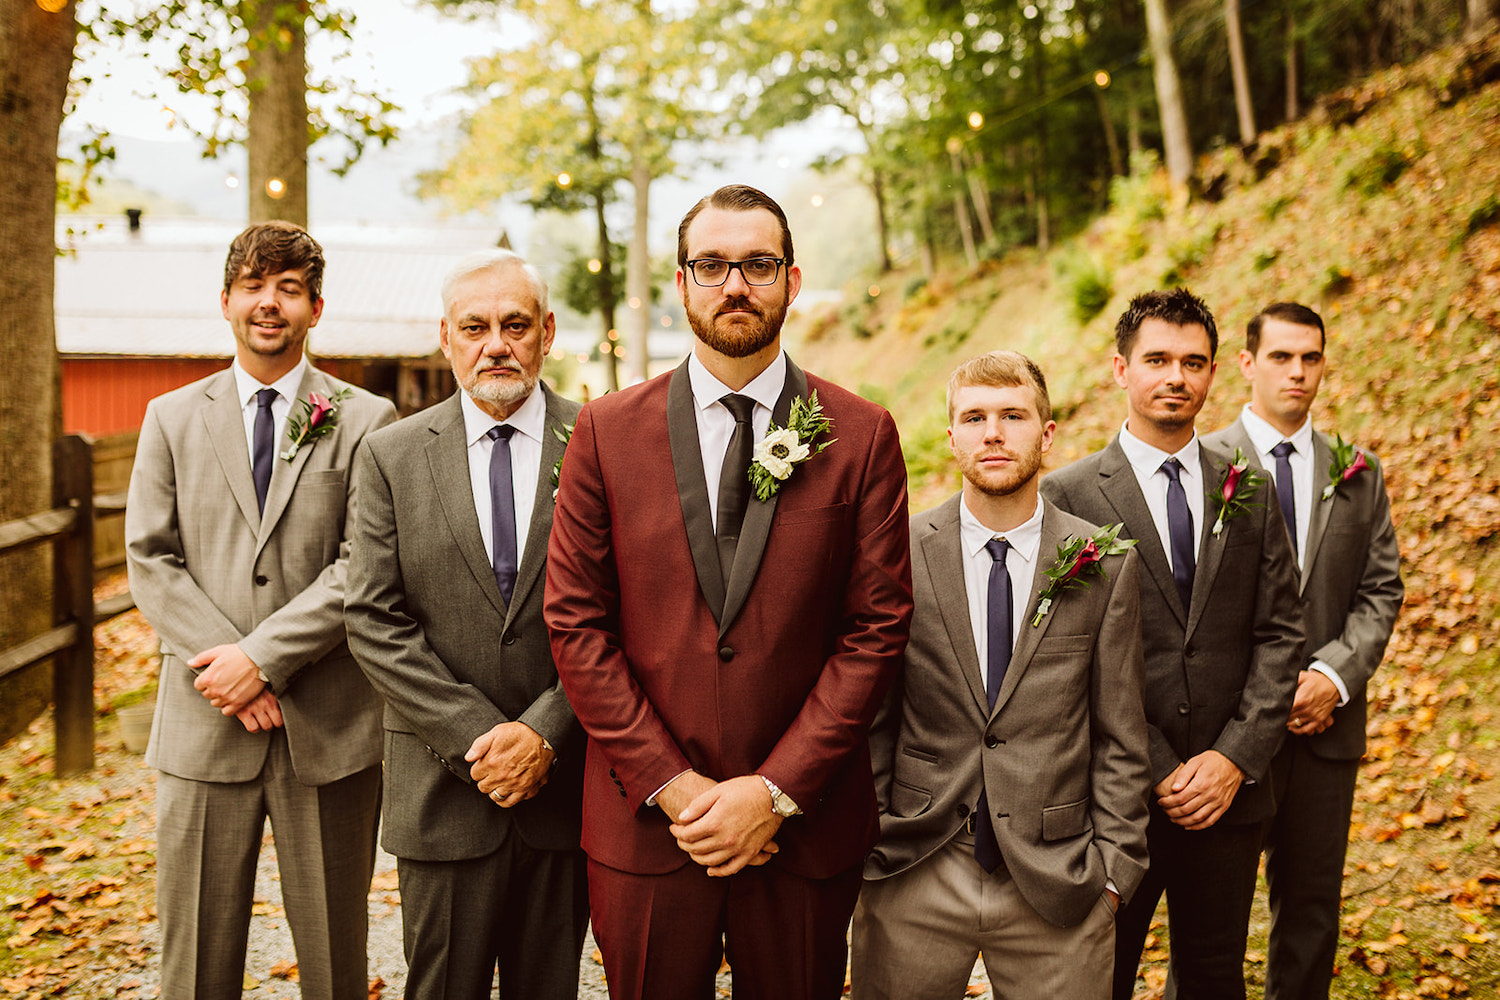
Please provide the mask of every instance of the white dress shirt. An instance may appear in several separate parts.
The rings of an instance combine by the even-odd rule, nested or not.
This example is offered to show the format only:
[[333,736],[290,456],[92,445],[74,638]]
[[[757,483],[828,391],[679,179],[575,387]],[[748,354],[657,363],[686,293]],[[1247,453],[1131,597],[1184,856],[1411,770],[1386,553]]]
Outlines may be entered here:
[[1204,484],[1202,477],[1199,440],[1195,432],[1188,444],[1172,455],[1142,441],[1122,426],[1119,436],[1120,444],[1134,472],[1158,533],[1162,548],[1171,566],[1172,555],[1168,526],[1167,501],[1168,476],[1159,468],[1170,457],[1176,457],[1183,467],[1180,476],[1192,522],[1192,539],[1195,567],[1198,561],[1205,511]]
[[[1294,508],[1297,522],[1295,545],[1298,567],[1304,566],[1314,502],[1313,473],[1313,432],[1310,417],[1288,438],[1253,412],[1247,403],[1241,414],[1242,424],[1257,454],[1258,459],[1269,475],[1272,486],[1270,502],[1276,502],[1274,493],[1276,460],[1270,451],[1284,440],[1292,443],[1294,450],[1288,457],[1293,479]],[[1338,690],[1340,708],[1349,701],[1348,688],[1334,669],[1320,660],[1313,660],[1308,668],[1327,676]]]
[[247,458],[253,470],[254,458],[254,426],[259,407],[257,393],[264,388],[276,389],[278,395],[271,405],[273,421],[273,459],[280,462],[281,444],[296,395],[309,365],[305,356],[286,374],[268,386],[247,373],[235,360],[231,367],[236,384],[237,397],[242,404],[242,413],[247,445]]
[[488,437],[489,430],[501,423],[516,428],[510,440],[513,497],[516,520],[517,568],[523,560],[538,485],[546,414],[545,398],[539,383],[526,400],[506,421],[498,422],[479,408],[465,392],[460,392],[460,403],[464,421],[469,473],[478,523],[487,555],[493,556],[493,535],[492,502],[489,478],[490,459],[495,442]]
[[711,521],[717,525],[717,505],[722,465],[736,422],[731,411],[719,401],[723,396],[735,392],[756,401],[751,420],[756,443],[766,435],[771,419],[772,411],[784,388],[787,369],[785,352],[779,352],[775,359],[754,379],[740,390],[730,389],[708,371],[694,353],[689,355],[688,372],[694,401],[700,451],[709,500]]
[[1038,498],[1035,511],[1029,519],[1014,529],[998,533],[981,524],[968,507],[965,499],[961,499],[959,517],[965,589],[968,601],[969,617],[982,674],[988,687],[988,625],[987,618],[989,579],[994,560],[985,546],[992,538],[1002,538],[1011,545],[1004,565],[1011,582],[1012,597],[1011,644],[1012,651],[1027,617],[1028,603],[1037,570],[1043,517],[1043,502]]

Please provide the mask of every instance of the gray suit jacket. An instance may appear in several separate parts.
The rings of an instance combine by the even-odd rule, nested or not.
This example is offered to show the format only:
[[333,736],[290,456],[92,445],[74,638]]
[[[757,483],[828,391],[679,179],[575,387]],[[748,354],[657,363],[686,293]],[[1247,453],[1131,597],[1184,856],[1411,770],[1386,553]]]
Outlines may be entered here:
[[1143,667],[1139,615],[1138,557],[1132,552],[1103,560],[1104,578],[1086,576],[1090,586],[1065,589],[1036,627],[1029,624],[1059,545],[1070,535],[1087,537],[1096,527],[1048,505],[1044,510],[1039,563],[1029,598],[1016,609],[1025,616],[994,710],[990,712],[968,612],[960,541],[959,495],[911,520],[915,612],[901,675],[871,733],[872,758],[881,810],[881,837],[865,866],[865,878],[879,879],[907,870],[947,843],[964,823],[983,788],[992,809],[1005,818],[994,825],[1005,866],[1032,907],[1053,925],[1074,926],[1085,918],[1111,878],[1123,898],[1129,899],[1147,869],[1147,796],[1150,780],[1141,689]]
[[155,398],[146,410],[132,474],[125,521],[127,559],[132,593],[161,640],[163,656],[156,715],[146,762],[180,778],[217,782],[246,781],[260,773],[269,745],[269,733],[249,733],[236,718],[224,716],[193,688],[194,673],[183,661],[210,647],[235,642],[262,669],[281,704],[291,756],[298,780],[320,786],[379,763],[379,699],[362,676],[344,641],[343,592],[349,547],[346,534],[358,497],[350,476],[353,452],[366,433],[396,419],[391,403],[309,367],[297,394],[300,401],[313,390],[330,397],[347,387],[355,393],[341,404],[334,430],[301,447],[290,463],[278,457],[290,443],[284,435],[278,446],[263,517],[258,511],[240,402],[231,369]]
[[[362,492],[346,605],[350,645],[370,680],[386,700],[383,844],[394,855],[415,860],[446,861],[483,856],[497,849],[513,824],[528,845],[540,849],[578,848],[583,742],[580,728],[559,682],[541,614],[545,563],[554,509],[552,468],[565,449],[555,432],[573,424],[580,407],[544,388],[547,412],[537,492],[523,556],[509,606],[503,601],[481,535],[470,482],[463,418],[458,395],[372,436],[358,454],[356,479]],[[478,791],[464,756],[475,737],[508,720],[527,723],[556,749],[557,763],[548,783],[534,799],[503,810]]]
[[[1307,739],[1310,751],[1328,759],[1356,760],[1364,754],[1367,717],[1366,686],[1382,659],[1404,597],[1399,552],[1381,466],[1374,454],[1364,453],[1370,468],[1339,485],[1327,501],[1320,499],[1330,480],[1333,450],[1326,435],[1313,432],[1313,502],[1304,564],[1300,571],[1299,586],[1306,639],[1306,663],[1318,660],[1335,670],[1349,692],[1349,702],[1334,712],[1332,727]],[[1203,439],[1229,452],[1239,446],[1258,468],[1257,454],[1240,420]]]
[[1093,523],[1124,522],[1123,534],[1137,539],[1141,563],[1141,609],[1152,781],[1159,784],[1177,765],[1212,748],[1236,764],[1253,783],[1242,785],[1221,824],[1263,821],[1275,808],[1266,780],[1270,763],[1281,743],[1303,658],[1303,636],[1292,552],[1272,495],[1258,497],[1247,511],[1227,521],[1219,536],[1212,533],[1216,494],[1231,459],[1207,446],[1200,449],[1205,505],[1190,607],[1183,609],[1160,538],[1131,466],[1116,438],[1107,448],[1046,476],[1040,488],[1045,499]]

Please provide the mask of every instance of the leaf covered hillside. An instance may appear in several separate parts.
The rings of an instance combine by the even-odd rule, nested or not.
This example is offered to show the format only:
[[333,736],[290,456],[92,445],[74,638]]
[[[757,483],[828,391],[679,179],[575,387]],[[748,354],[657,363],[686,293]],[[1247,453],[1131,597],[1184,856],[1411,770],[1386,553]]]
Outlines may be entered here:
[[[1319,309],[1327,322],[1329,367],[1312,419],[1377,454],[1384,464],[1402,553],[1407,598],[1385,663],[1373,682],[1369,753],[1363,767],[1348,864],[1336,997],[1500,996],[1500,782],[1500,685],[1495,678],[1500,640],[1500,38],[1492,34],[1326,97],[1306,119],[1262,135],[1254,151],[1224,150],[1199,161],[1199,195],[1175,197],[1162,172],[1145,163],[1114,185],[1111,209],[1080,235],[1045,255],[1022,252],[963,271],[887,274],[875,295],[802,319],[796,331],[798,361],[889,406],[901,427],[915,510],[934,504],[958,486],[945,442],[944,383],[957,362],[987,350],[1010,347],[1034,356],[1047,374],[1060,431],[1048,464],[1054,469],[1105,445],[1124,417],[1123,399],[1109,375],[1113,323],[1135,292],[1182,284],[1207,300],[1220,323],[1219,369],[1199,430],[1226,425],[1249,394],[1235,361],[1249,317],[1271,301],[1298,300]],[[1263,978],[1264,909],[1247,960],[1253,982]]]

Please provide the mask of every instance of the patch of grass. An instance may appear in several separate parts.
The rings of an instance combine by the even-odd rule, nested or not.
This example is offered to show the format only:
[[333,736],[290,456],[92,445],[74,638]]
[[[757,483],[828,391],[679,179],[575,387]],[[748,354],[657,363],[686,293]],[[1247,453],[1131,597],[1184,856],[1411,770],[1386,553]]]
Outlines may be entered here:
[[1464,230],[1465,237],[1473,234],[1481,229],[1491,226],[1500,221],[1500,197],[1492,193],[1470,212]]
[[1273,221],[1289,206],[1296,203],[1296,197],[1288,193],[1276,197],[1268,201],[1262,209],[1262,217],[1268,221]]
[[1273,247],[1266,247],[1256,251],[1252,258],[1252,265],[1257,272],[1263,271],[1270,267],[1280,256],[1280,250]]
[[1346,173],[1343,182],[1343,189],[1356,191],[1368,199],[1381,193],[1397,180],[1417,158],[1409,150],[1390,144],[1382,144],[1355,163]]
[[1056,266],[1057,276],[1064,295],[1071,304],[1072,316],[1079,325],[1086,324],[1102,311],[1113,297],[1114,291],[1111,271],[1100,259],[1088,254],[1078,253],[1060,257]]

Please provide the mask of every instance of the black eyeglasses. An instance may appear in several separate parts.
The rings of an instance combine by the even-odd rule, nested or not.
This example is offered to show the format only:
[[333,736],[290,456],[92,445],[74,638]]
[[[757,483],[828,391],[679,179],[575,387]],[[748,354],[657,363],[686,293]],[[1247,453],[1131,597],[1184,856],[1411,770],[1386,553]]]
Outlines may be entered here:
[[718,287],[724,285],[731,271],[738,269],[746,283],[753,286],[763,286],[773,284],[777,279],[780,269],[786,262],[784,258],[759,257],[738,261],[729,261],[713,258],[702,258],[686,261],[685,265],[698,285],[705,287]]

